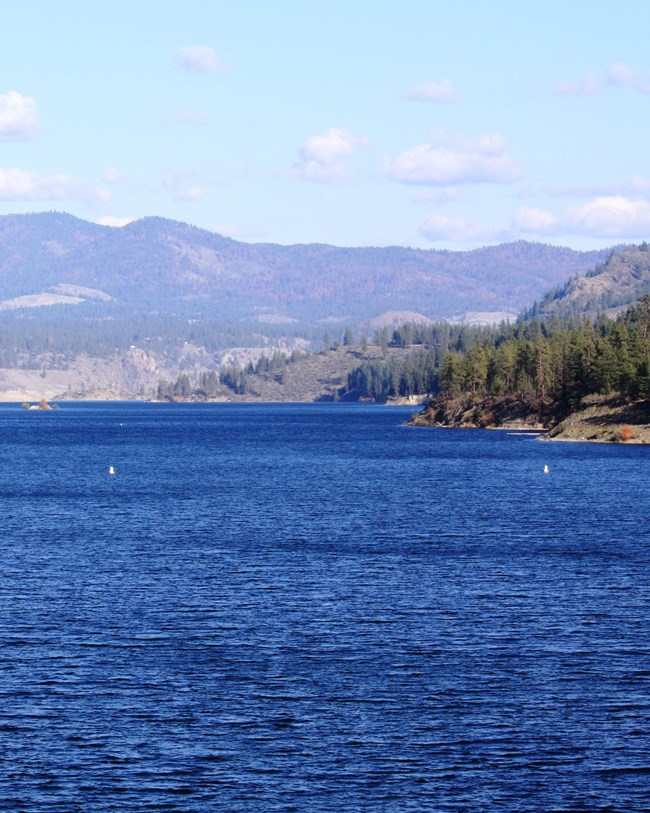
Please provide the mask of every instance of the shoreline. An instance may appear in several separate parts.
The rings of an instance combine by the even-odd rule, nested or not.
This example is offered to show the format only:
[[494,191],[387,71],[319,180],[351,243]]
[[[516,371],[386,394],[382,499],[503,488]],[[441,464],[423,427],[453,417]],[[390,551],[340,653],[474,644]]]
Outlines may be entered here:
[[567,415],[560,417],[557,413],[557,406],[549,402],[534,401],[524,396],[515,396],[473,398],[469,397],[455,399],[440,397],[434,399],[421,411],[412,416],[406,425],[415,426],[433,426],[441,428],[468,428],[509,430],[515,432],[540,432],[538,439],[548,442],[566,442],[611,443],[629,445],[650,445],[650,400],[642,399],[632,400],[623,398],[618,392],[607,395],[594,395],[585,397],[579,407]]

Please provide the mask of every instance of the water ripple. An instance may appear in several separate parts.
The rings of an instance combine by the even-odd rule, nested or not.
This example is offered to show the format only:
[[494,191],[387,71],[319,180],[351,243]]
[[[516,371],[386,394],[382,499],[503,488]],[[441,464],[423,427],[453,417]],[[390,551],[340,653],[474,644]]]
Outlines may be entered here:
[[49,417],[0,406],[0,432],[5,447],[0,475],[4,528],[0,578],[0,735],[3,759],[0,809],[33,813],[114,813],[126,811],[382,811],[526,811],[647,811],[650,764],[650,535],[647,511],[650,461],[644,448],[535,443],[495,433],[404,430],[400,410],[338,406],[118,405],[70,405]]

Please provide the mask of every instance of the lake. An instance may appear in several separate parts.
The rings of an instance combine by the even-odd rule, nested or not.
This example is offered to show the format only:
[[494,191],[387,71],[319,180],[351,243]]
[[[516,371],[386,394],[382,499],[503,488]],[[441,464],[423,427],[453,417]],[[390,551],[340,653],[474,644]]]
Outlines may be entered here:
[[2,537],[0,580],[0,810],[34,813],[321,811],[402,813],[406,811],[650,811],[650,448],[637,446],[547,443],[499,431],[404,428],[412,409],[351,405],[64,404],[55,412],[27,412],[14,405],[0,405]]

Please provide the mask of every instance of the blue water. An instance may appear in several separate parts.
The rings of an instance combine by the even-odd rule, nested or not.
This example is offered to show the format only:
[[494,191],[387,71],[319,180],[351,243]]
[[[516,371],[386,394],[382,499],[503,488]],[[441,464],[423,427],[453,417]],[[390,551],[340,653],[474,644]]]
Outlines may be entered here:
[[642,447],[544,443],[499,432],[407,428],[401,425],[411,411],[369,406],[66,404],[54,413],[0,406],[2,541],[0,552],[0,811],[73,813],[165,811],[373,811],[622,811],[650,811],[650,449]]

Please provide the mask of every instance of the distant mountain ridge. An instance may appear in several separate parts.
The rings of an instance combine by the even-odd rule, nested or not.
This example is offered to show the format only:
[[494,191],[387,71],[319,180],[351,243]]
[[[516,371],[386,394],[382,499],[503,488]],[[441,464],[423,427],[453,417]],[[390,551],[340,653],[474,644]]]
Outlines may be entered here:
[[[470,311],[484,320],[518,312],[548,290],[607,261],[609,251],[580,252],[547,245],[519,242],[461,252],[400,248],[346,248],[317,244],[288,246],[244,243],[182,223],[151,216],[117,229],[90,223],[60,212],[0,216],[0,400],[55,398],[150,398],[160,380],[173,381],[188,374],[194,386],[208,370],[242,367],[277,352],[316,350],[342,342],[345,329],[371,337],[379,327],[390,330],[401,321],[423,324],[442,319],[465,322]],[[317,363],[306,360],[300,370],[313,368],[318,379]]]
[[268,243],[246,244],[190,225],[152,216],[117,228],[96,225],[61,212],[0,216],[0,300],[61,290],[61,285],[92,289],[113,298],[117,303],[138,309],[172,310],[182,314],[207,313],[222,319],[246,319],[269,313],[309,323],[335,316],[355,323],[394,310],[416,311],[433,318],[448,317],[463,311],[519,311],[550,288],[577,274],[587,271],[606,258],[608,251],[581,252],[548,245],[519,242],[461,252],[394,247],[378,248],[343,248],[320,244],[286,246]]
[[564,284],[550,291],[540,300],[535,303],[524,315],[528,318],[548,318],[552,316],[562,317],[580,315],[594,316],[630,305],[650,292],[650,248],[644,243],[640,246],[636,246],[611,253],[606,262],[597,264],[595,268],[583,275],[573,277]]

